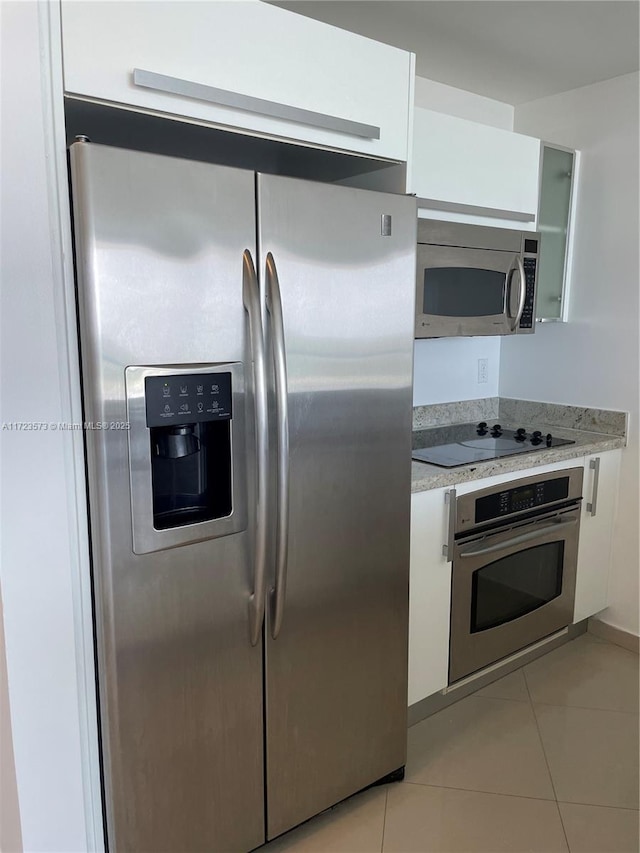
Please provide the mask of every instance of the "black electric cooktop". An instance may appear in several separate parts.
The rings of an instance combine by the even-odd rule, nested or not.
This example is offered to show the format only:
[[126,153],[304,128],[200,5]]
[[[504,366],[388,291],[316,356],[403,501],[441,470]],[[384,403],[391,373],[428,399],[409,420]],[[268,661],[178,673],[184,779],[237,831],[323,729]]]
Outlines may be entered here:
[[571,440],[555,437],[550,433],[522,427],[515,429],[503,428],[499,423],[489,424],[482,422],[478,424],[460,424],[426,430],[421,433],[420,440],[425,442],[428,446],[412,449],[412,459],[447,468],[541,450],[576,443]]

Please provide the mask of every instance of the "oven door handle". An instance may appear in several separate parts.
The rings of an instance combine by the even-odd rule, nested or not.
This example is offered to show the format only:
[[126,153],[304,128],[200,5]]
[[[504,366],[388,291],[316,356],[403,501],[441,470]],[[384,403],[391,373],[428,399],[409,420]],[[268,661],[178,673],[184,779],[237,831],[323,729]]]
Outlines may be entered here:
[[505,550],[517,545],[536,539],[553,532],[576,525],[578,520],[576,517],[568,521],[556,522],[539,527],[530,532],[522,534],[506,541],[483,547],[477,547],[471,546],[468,548],[460,549],[459,554],[460,558],[468,558]]
[[[516,331],[524,310],[526,299],[526,280],[524,268],[522,260],[519,255],[515,259],[519,275],[520,285],[518,307],[515,315],[513,316],[510,329],[513,333]],[[511,288],[512,279],[516,269],[512,268],[508,275],[508,284],[505,295],[505,313],[509,314],[508,306],[510,302]]]

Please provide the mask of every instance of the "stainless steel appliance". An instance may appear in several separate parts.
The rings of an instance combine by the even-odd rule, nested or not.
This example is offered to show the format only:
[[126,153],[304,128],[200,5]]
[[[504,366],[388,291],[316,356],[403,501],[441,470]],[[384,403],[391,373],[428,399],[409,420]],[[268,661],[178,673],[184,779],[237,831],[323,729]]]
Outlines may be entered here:
[[459,336],[502,335],[531,333],[535,331],[536,291],[540,237],[539,233],[424,219],[418,219],[415,338]]
[[81,142],[70,149],[85,419],[101,426],[86,433],[106,821],[109,849],[144,851],[247,851],[400,768],[405,764],[411,424],[416,202],[404,197],[317,184]]
[[449,682],[453,683],[569,625],[573,617],[583,471],[579,467],[520,479],[459,497],[450,496],[451,529],[452,589]]
[[574,444],[573,440],[555,436],[548,432],[544,433],[540,430],[522,427],[513,428],[503,427],[498,422],[489,426],[486,421],[477,424],[469,423],[457,424],[431,428],[414,433],[412,456],[414,460],[448,468],[514,455],[533,452],[559,446]]

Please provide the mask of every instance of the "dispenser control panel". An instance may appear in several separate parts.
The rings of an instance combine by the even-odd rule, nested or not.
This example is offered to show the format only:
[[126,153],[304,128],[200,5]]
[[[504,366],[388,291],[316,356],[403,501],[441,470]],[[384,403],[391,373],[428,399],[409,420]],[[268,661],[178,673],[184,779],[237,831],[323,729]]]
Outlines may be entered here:
[[203,374],[186,374],[145,377],[145,391],[146,423],[148,427],[162,427],[186,423],[195,423],[231,419],[232,415],[232,398],[231,373],[226,372]]

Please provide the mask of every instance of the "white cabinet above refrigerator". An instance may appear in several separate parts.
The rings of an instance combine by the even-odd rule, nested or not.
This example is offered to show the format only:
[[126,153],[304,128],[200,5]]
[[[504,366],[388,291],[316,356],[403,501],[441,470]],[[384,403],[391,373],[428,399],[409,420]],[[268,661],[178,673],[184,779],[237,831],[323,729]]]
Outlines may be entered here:
[[401,161],[407,161],[414,55],[261,2],[78,2],[62,0],[62,28],[65,94],[256,134]]
[[[410,191],[420,198],[420,208],[514,221],[514,227],[534,229],[538,206],[540,141],[535,138],[427,109],[415,108]],[[442,218],[439,213],[433,213],[434,218]]]

